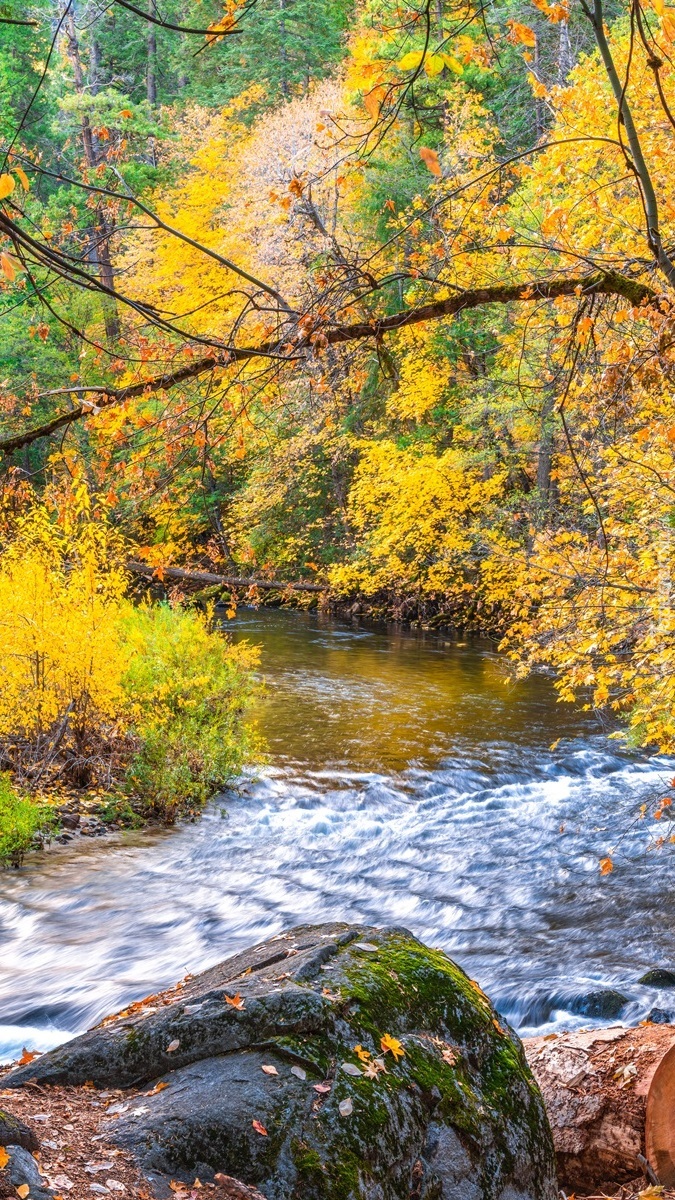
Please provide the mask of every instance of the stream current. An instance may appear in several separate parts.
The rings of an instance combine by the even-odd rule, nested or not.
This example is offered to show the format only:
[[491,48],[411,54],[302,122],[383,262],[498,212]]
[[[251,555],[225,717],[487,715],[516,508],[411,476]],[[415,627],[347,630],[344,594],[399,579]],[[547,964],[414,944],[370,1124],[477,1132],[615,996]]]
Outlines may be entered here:
[[[112,1011],[294,924],[335,919],[405,926],[430,944],[444,948],[478,981],[521,1034],[621,1020],[633,1024],[655,1008],[675,1016],[675,992],[637,984],[644,970],[656,965],[675,967],[675,883],[670,852],[647,849],[650,838],[672,832],[667,822],[635,821],[642,802],[652,807],[675,772],[675,762],[625,751],[588,715],[558,703],[549,679],[511,680],[500,656],[485,646],[452,644],[435,637],[354,627],[299,613],[242,610],[228,629],[262,646],[262,670],[267,686],[256,717],[268,750],[267,763],[209,805],[201,821],[172,830],[127,832],[102,840],[83,840],[31,857],[20,870],[0,872],[0,1062],[14,1059],[23,1047],[44,1050],[87,1028]],[[612,850],[613,873],[602,878],[597,861]],[[623,994],[625,1004],[607,995],[608,988]]]

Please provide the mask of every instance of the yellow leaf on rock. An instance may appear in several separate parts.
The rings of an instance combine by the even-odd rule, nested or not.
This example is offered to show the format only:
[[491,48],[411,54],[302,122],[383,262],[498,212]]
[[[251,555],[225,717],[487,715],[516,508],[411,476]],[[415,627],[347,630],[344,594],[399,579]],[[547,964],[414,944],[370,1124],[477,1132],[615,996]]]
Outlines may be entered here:
[[396,1060],[405,1056],[405,1051],[400,1041],[388,1034],[382,1036],[380,1043],[382,1050],[391,1052]]
[[600,873],[604,876],[610,874],[614,868],[613,860],[609,857],[605,857],[600,860],[599,865]]
[[29,1195],[30,1189],[28,1184],[20,1184],[16,1189],[17,1194],[20,1198],[20,1200],[26,1200],[26,1197]]

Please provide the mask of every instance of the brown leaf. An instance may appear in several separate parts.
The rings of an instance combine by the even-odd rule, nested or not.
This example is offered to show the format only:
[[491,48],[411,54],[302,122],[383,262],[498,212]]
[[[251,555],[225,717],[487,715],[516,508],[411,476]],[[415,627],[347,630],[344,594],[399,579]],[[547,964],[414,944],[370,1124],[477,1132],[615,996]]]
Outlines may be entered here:
[[265,1127],[256,1119],[252,1119],[252,1126],[255,1131],[262,1136],[268,1136],[268,1133]]
[[235,996],[231,997],[226,994],[224,996],[225,1002],[229,1005],[238,1010],[242,1010],[244,1007],[244,1001],[240,994],[237,992]]
[[266,1074],[272,1076],[278,1076],[278,1072],[277,1068],[273,1065],[269,1064],[263,1064],[261,1070]]

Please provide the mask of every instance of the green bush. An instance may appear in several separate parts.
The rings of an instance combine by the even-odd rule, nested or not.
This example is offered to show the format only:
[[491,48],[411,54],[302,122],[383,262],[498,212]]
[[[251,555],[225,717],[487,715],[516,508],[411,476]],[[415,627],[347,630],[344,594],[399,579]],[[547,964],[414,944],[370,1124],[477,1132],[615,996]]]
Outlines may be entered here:
[[47,830],[53,825],[54,819],[47,805],[22,795],[13,788],[8,774],[0,774],[0,864],[19,865],[38,832]]
[[132,653],[129,667],[121,682],[134,714],[134,731],[140,745],[127,770],[121,790],[134,805],[141,804],[144,815],[172,821],[181,813],[199,806],[239,772],[252,750],[251,731],[244,718],[254,687],[253,670],[258,660],[258,650],[246,645],[232,645],[222,633],[212,628],[209,614],[161,605],[131,609],[125,618],[124,633]]

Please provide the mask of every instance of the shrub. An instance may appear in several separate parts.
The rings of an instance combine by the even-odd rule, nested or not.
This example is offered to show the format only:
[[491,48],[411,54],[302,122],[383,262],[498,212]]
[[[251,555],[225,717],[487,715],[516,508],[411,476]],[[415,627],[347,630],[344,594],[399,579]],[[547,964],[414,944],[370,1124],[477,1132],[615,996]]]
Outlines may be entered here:
[[[122,547],[104,523],[90,519],[85,509],[73,519],[55,523],[44,508],[36,507],[18,522],[13,540],[0,559],[0,634],[4,651],[0,659],[0,768],[11,773],[13,785],[34,795],[66,788],[95,788],[118,796],[121,806],[172,821],[179,811],[201,803],[239,770],[251,748],[244,713],[251,695],[256,652],[248,646],[234,646],[211,626],[210,615],[164,605],[134,607],[127,598]],[[16,821],[28,821],[31,813],[15,799]]]
[[231,646],[220,633],[210,630],[208,617],[196,611],[159,606],[129,609],[124,623],[125,645],[131,657],[122,684],[134,715],[134,727],[141,744],[129,767],[124,782],[125,790],[139,798],[148,810],[170,821],[181,808],[202,804],[222,783],[240,770],[251,749],[250,732],[242,719],[252,694],[252,669],[257,661],[257,652],[247,645]]
[[25,853],[30,847],[38,833],[49,828],[53,823],[53,818],[47,806],[36,802],[29,797],[18,794],[12,786],[8,773],[2,773],[0,777],[0,863],[8,862],[18,866]]

